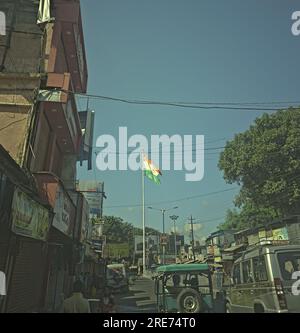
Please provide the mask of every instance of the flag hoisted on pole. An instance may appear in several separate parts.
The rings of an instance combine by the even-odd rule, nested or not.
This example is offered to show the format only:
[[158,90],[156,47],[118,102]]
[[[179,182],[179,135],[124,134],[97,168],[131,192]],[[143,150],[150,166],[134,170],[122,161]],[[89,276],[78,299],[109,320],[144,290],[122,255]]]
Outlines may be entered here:
[[[145,243],[146,239],[145,224],[145,185],[144,176],[143,163],[141,167],[142,175],[142,220],[143,238],[143,275],[145,275],[146,269],[146,248]],[[141,163],[143,160],[144,155],[142,152],[141,155]]]
[[146,271],[146,241],[145,220],[145,175],[156,184],[160,184],[160,181],[159,176],[162,175],[161,171],[155,166],[154,165],[142,151],[141,153],[141,157],[142,185],[142,218],[143,240],[143,275],[145,275]]
[[143,162],[144,166],[145,174],[148,178],[157,184],[161,184],[160,183],[159,175],[160,177],[162,174],[160,170],[153,164],[151,160],[149,160],[144,154],[144,158]]

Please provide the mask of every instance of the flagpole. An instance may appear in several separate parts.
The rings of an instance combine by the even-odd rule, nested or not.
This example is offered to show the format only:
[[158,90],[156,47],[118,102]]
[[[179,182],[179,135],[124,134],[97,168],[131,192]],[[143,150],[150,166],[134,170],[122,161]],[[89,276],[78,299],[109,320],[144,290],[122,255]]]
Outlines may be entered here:
[[143,274],[145,277],[146,269],[146,241],[145,222],[145,181],[143,163],[143,153],[141,153],[141,162],[142,180],[142,220],[143,238]]

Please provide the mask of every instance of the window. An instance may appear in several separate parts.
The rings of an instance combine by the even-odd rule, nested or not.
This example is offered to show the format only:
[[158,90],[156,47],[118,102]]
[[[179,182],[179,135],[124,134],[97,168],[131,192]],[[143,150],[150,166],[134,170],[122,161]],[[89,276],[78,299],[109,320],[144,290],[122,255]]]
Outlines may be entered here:
[[256,282],[263,281],[267,281],[268,279],[266,267],[265,258],[264,256],[258,256],[260,257],[253,258],[253,266],[254,278]]
[[234,264],[233,273],[233,278],[234,284],[240,284],[241,282],[240,266],[240,264],[236,264],[235,266]]
[[244,261],[242,264],[243,274],[243,282],[246,283],[252,283],[253,281],[253,275],[251,269],[251,262],[249,259],[248,261]]
[[291,280],[292,276],[292,274],[296,271],[300,271],[300,252],[293,252],[289,251],[291,252],[279,253],[278,256],[278,260],[280,267],[282,278],[285,280]]

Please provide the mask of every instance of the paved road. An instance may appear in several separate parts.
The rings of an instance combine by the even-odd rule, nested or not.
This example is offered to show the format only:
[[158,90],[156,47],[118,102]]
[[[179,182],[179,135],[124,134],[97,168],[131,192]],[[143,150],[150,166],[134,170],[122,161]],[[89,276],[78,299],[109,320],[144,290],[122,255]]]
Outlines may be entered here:
[[130,290],[127,294],[119,295],[117,302],[118,306],[118,312],[123,313],[139,313],[137,312],[146,313],[156,313],[156,300],[154,292],[154,283],[151,279],[145,278],[138,278],[130,288]]

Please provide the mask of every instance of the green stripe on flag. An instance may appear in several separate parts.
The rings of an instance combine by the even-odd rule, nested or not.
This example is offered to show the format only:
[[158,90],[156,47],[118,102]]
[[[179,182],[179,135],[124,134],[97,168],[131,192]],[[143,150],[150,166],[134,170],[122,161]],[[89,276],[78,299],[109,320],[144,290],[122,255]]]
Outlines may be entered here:
[[144,171],[146,176],[151,180],[157,184],[160,184],[160,180],[158,176],[154,176],[151,170],[146,170]]

